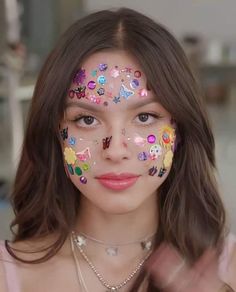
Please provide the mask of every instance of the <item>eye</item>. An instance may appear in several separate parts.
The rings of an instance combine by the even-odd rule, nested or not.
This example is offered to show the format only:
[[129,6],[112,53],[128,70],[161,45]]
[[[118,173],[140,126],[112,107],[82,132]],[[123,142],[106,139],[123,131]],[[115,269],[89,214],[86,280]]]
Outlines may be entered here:
[[93,127],[97,125],[98,124],[98,120],[94,117],[89,115],[81,115],[77,117],[74,120],[78,126],[83,127]]
[[160,118],[160,115],[152,113],[148,113],[144,112],[145,113],[141,113],[135,118],[135,122],[136,121],[141,124],[146,125],[153,124],[156,120]]

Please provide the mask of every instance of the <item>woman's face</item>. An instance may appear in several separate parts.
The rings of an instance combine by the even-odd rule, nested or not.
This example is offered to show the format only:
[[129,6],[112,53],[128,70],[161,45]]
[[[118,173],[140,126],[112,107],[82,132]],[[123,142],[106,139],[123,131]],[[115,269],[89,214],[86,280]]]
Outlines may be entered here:
[[146,78],[138,63],[124,51],[103,51],[93,55],[85,61],[75,75],[66,98],[66,105],[64,117],[60,124],[60,130],[62,142],[62,150],[67,174],[73,183],[88,201],[105,212],[119,214],[132,211],[139,207],[149,199],[154,200],[158,189],[168,175],[172,162],[175,138],[175,131],[174,126],[171,122],[171,115],[157,102],[154,93],[147,89]]

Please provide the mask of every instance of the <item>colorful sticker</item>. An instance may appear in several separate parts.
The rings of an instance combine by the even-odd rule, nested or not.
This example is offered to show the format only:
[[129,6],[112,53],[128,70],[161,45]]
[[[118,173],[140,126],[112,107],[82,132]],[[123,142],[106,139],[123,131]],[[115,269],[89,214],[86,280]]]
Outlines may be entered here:
[[158,177],[162,177],[166,172],[167,170],[166,169],[162,167],[159,172]]
[[68,141],[71,146],[74,146],[76,143],[76,138],[74,137],[70,137]]
[[82,68],[78,70],[75,75],[73,79],[73,83],[77,84],[77,85],[85,83],[84,82],[86,77],[85,70],[86,69],[82,69]]
[[107,137],[103,139],[103,148],[104,150],[108,148],[109,148],[112,137],[112,136],[108,137]]
[[150,158],[153,160],[158,159],[158,157],[162,155],[162,147],[158,144],[153,144],[155,145],[151,146],[150,151]]
[[97,91],[97,92],[99,96],[104,95],[105,91],[104,88],[99,88]]
[[84,171],[88,171],[90,168],[89,164],[85,163],[83,165],[82,163],[82,168]]
[[71,148],[69,147],[65,147],[64,152],[65,162],[66,160],[67,164],[73,164],[71,165],[75,164],[75,163],[77,159],[75,151]]
[[68,128],[69,127],[65,128],[61,130],[60,129],[60,134],[63,140],[63,141],[67,139],[68,137]]
[[140,161],[144,161],[148,159],[149,154],[146,152],[141,152],[138,154],[138,158]]
[[79,176],[83,175],[82,174],[82,171],[80,167],[76,166],[75,169],[75,173]]
[[156,142],[156,136],[152,134],[148,136],[147,139],[148,143],[152,144]]
[[96,82],[91,80],[92,81],[89,81],[87,85],[89,89],[94,90],[96,87]]
[[99,64],[99,70],[102,71],[106,71],[108,67],[108,65],[103,63],[101,64]]
[[87,148],[80,152],[77,152],[76,155],[79,161],[83,161],[83,162],[91,158],[90,150],[88,146]]
[[120,75],[120,73],[118,69],[116,68],[115,68],[111,70],[111,77],[116,78]]
[[122,84],[120,90],[120,92],[119,96],[125,98],[127,100],[130,96],[134,95],[134,92],[130,90],[127,88]]
[[161,129],[161,136],[160,143],[163,147],[167,148],[171,148],[171,147],[174,143],[175,135],[175,131],[172,127],[166,126]]
[[80,182],[84,184],[88,183],[87,182],[87,178],[83,176],[80,177]]
[[153,167],[149,169],[149,174],[150,176],[154,176],[157,172],[157,168],[158,167],[154,166]]
[[170,166],[172,163],[173,157],[173,153],[170,149],[165,155],[163,163],[165,168],[171,167]]
[[144,89],[140,89],[138,93],[140,95],[138,96],[145,97],[148,95],[148,91],[147,90],[143,88]]
[[73,168],[71,164],[67,164],[67,166],[68,170],[71,175],[74,175],[74,171]]
[[105,85],[107,81],[105,76],[102,75],[97,78],[97,82],[101,85]]

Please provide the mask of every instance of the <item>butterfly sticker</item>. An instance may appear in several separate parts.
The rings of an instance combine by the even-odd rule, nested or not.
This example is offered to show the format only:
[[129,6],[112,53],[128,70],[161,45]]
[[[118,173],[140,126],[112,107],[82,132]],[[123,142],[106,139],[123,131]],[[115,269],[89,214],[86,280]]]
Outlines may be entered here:
[[63,141],[67,139],[68,137],[68,128],[69,127],[65,128],[60,131],[61,136],[63,140]]
[[108,137],[107,137],[103,139],[103,148],[104,150],[108,148],[109,148],[112,137],[112,136]]
[[127,100],[130,96],[134,95],[134,92],[130,90],[127,88],[122,84],[121,86],[119,95]]
[[91,156],[90,151],[88,146],[86,149],[80,152],[77,152],[76,155],[79,160],[84,162],[85,161],[91,158]]
[[154,176],[157,172],[157,167],[156,166],[154,167],[153,165],[153,167],[149,169],[149,174],[150,176]]
[[119,97],[115,97],[113,98],[113,102],[117,104],[119,101],[120,103],[120,97],[118,96]]

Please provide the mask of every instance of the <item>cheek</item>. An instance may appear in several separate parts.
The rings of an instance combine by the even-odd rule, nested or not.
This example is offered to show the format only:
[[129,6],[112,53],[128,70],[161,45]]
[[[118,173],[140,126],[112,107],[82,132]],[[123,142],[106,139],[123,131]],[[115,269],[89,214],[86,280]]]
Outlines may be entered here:
[[67,175],[73,182],[75,181],[82,185],[86,185],[88,181],[89,172],[90,173],[94,163],[93,159],[95,155],[92,150],[96,144],[90,141],[90,145],[87,141],[85,141],[81,138],[80,138],[76,130],[69,126],[64,125],[60,129],[62,152],[64,161],[64,165]]
[[147,168],[148,175],[162,177],[167,174],[172,164],[174,150],[175,140],[175,130],[168,125],[164,125],[153,131],[151,133],[147,131],[146,133],[138,134],[132,139],[134,143],[137,148],[136,153],[137,151],[137,159]]

